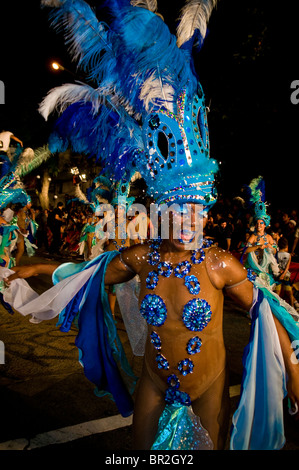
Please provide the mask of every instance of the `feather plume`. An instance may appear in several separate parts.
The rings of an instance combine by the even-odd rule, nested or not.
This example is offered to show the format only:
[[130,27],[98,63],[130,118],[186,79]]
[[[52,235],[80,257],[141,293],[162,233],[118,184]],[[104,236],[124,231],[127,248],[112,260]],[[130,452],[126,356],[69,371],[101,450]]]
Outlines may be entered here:
[[[152,74],[154,70],[158,70],[164,87],[170,76],[175,92],[190,81],[196,86],[197,80],[188,64],[191,58],[184,51],[177,48],[176,37],[171,34],[166,24],[153,12],[144,8],[137,8],[122,0],[115,0],[107,2],[105,6],[109,9],[109,13],[113,19],[109,28],[104,22],[99,22],[91,8],[83,0],[65,0],[59,9],[53,9],[50,14],[53,27],[59,30],[63,29],[66,43],[74,60],[78,61],[78,68],[82,69],[87,75],[87,80],[91,80],[113,97],[111,101],[117,106],[123,106],[130,115],[139,120],[145,110],[143,101],[140,97],[142,85]],[[158,94],[157,98],[151,89],[151,99],[161,100],[161,91],[158,87],[154,87]],[[153,2],[147,1],[147,7],[154,8]],[[177,99],[173,98],[174,104]],[[147,104],[150,99],[146,98]],[[142,95],[145,98],[144,91]]]
[[179,23],[177,30],[177,43],[179,47],[188,42],[194,35],[199,34],[199,49],[206,35],[207,27],[208,22],[213,9],[216,6],[217,0],[188,0],[183,8],[182,7]]
[[100,94],[93,88],[87,85],[69,84],[65,84],[61,86],[56,87],[49,91],[47,95],[39,106],[38,110],[43,117],[46,121],[51,113],[55,110],[60,114],[69,106],[74,103],[80,101],[88,101],[92,103],[94,111],[97,112],[100,105],[103,101]]
[[175,92],[174,88],[168,83],[172,80],[167,80],[167,85],[163,86],[161,79],[156,77],[155,71],[149,78],[145,80],[141,89],[140,95],[140,99],[143,101],[146,111],[149,112],[151,111],[151,106],[159,107],[163,104],[169,111],[174,112],[173,104],[173,100]]
[[59,8],[61,6],[62,2],[61,0],[41,0],[41,5],[44,6],[56,8]]
[[131,5],[135,7],[140,7],[150,10],[148,11],[156,12],[157,10],[157,0],[131,0]]
[[90,202],[86,196],[81,189],[79,184],[76,184],[75,189],[75,195],[78,199],[80,201],[87,204],[90,204]]
[[51,155],[48,145],[39,148],[34,151],[31,149],[25,149],[20,158],[16,166],[14,174],[16,178],[21,178],[40,166],[43,163],[48,160]]

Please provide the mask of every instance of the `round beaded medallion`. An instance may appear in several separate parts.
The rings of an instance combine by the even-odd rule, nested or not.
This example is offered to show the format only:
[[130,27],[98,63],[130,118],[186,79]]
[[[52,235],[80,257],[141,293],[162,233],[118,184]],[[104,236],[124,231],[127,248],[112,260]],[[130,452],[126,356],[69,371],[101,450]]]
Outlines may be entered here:
[[191,300],[185,305],[183,310],[182,319],[185,325],[189,330],[194,331],[202,331],[208,324],[211,319],[212,311],[211,313],[211,308],[207,301],[203,299],[196,298]]
[[147,294],[143,299],[141,303],[140,312],[146,320],[148,324],[156,326],[160,326],[164,324],[167,316],[167,311],[166,306],[164,302],[160,296],[153,294]]

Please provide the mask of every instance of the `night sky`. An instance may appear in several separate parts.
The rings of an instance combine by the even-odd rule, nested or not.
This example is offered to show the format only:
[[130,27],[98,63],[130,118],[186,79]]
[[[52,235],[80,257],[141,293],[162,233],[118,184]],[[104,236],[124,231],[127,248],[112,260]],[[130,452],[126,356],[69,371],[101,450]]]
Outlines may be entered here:
[[[299,78],[298,54],[299,50],[299,35],[294,0],[284,10],[281,2],[257,0],[220,0],[209,24],[209,32],[202,50],[196,60],[196,68],[206,95],[206,102],[210,105],[209,120],[211,147],[211,156],[220,162],[219,191],[229,196],[239,195],[243,184],[249,183],[252,177],[263,175],[266,183],[266,200],[275,207],[298,208],[298,154],[299,106],[291,103],[291,83]],[[0,128],[11,131],[23,141],[25,146],[36,148],[46,143],[51,129],[52,119],[47,124],[37,111],[38,105],[47,92],[53,87],[73,81],[73,76],[65,72],[54,73],[49,66],[55,59],[76,74],[76,65],[71,62],[61,36],[50,28],[46,9],[41,10],[39,0],[26,1],[9,3],[2,18],[1,45],[0,78],[5,84],[5,104],[0,105]],[[185,2],[172,0],[168,2],[160,0],[160,9],[168,26],[174,32],[179,9]]]

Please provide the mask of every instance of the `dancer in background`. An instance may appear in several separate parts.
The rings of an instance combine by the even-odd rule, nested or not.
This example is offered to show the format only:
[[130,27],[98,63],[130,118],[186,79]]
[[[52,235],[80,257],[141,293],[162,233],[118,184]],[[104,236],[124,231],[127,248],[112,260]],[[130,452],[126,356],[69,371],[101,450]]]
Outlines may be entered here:
[[[244,360],[244,373],[239,406],[234,414],[230,445],[231,449],[278,449],[284,446],[283,417],[283,400],[287,392],[294,407],[299,403],[299,363],[293,360],[292,340],[299,340],[299,327],[292,317],[269,291],[254,286],[247,276],[247,271],[231,254],[217,247],[206,248],[202,235],[207,214],[217,198],[214,178],[219,166],[210,156],[207,120],[203,90],[194,71],[193,46],[201,47],[206,31],[206,25],[215,2],[187,2],[180,21],[177,36],[171,35],[166,25],[156,13],[156,4],[134,1],[115,1],[106,3],[111,21],[110,25],[99,21],[86,3],[80,0],[44,1],[53,6],[52,19],[60,28],[62,22],[68,38],[72,38],[71,49],[82,67],[90,67],[92,79],[98,81],[99,88],[80,85],[65,86],[49,95],[41,107],[45,115],[57,104],[62,111],[50,139],[52,151],[69,145],[77,151],[88,151],[89,155],[103,156],[103,164],[110,167],[116,181],[130,181],[132,174],[138,170],[146,182],[149,194],[160,208],[161,229],[169,229],[168,235],[147,243],[131,246],[121,252],[109,250],[90,262],[77,265],[68,263],[60,266],[41,265],[17,267],[11,272],[0,270],[9,286],[4,297],[23,315],[32,314],[41,321],[59,316],[60,329],[67,331],[75,319],[79,327],[76,344],[80,351],[85,374],[96,386],[98,391],[111,393],[122,415],[127,416],[134,411],[134,449],[223,449],[229,422],[227,367],[222,328],[224,290],[252,314],[252,332]],[[146,341],[142,374],[139,380],[135,403],[131,400],[136,378],[129,366],[120,343],[104,286],[131,281],[137,274],[140,278],[140,317],[146,324]],[[18,304],[17,290],[28,289],[23,279],[41,273],[53,274],[54,288],[38,298],[30,291],[30,298]],[[143,326],[134,322],[134,334],[141,335]],[[95,64],[95,57],[101,57],[101,61]]]
[[253,209],[253,214],[255,226],[255,230],[250,236],[246,245],[245,255],[247,255],[245,266],[253,271],[257,276],[256,282],[258,282],[262,285],[274,289],[275,285],[275,281],[274,277],[278,275],[279,269],[275,256],[277,249],[277,245],[270,234],[266,233],[266,228],[269,227],[271,218],[267,213],[267,210],[265,200],[265,185],[262,177],[258,177],[252,181],[248,187],[249,197],[249,203]]

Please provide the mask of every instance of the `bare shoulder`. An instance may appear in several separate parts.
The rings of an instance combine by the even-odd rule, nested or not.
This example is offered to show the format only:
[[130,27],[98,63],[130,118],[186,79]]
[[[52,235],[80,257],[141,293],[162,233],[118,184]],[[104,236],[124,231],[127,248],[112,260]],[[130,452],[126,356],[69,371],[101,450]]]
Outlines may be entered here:
[[272,244],[273,246],[274,242],[273,238],[270,234],[266,234],[267,239],[268,243]]
[[147,260],[147,256],[149,251],[149,246],[148,242],[143,244],[136,244],[132,246],[125,249],[122,253],[122,258],[128,267],[138,274],[142,268],[143,264],[148,261]]
[[229,252],[217,247],[211,247],[206,253],[206,266],[209,277],[213,285],[218,289],[222,289],[225,287],[231,286],[247,278],[247,270],[239,261],[234,255]]
[[252,233],[249,238],[248,240],[248,244],[249,243],[253,244],[256,240],[257,237],[256,236],[254,233]]

